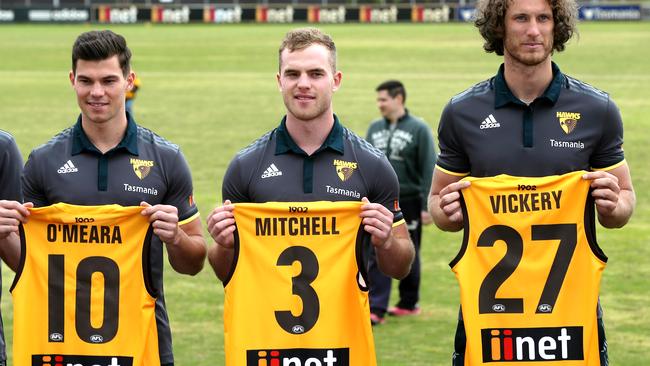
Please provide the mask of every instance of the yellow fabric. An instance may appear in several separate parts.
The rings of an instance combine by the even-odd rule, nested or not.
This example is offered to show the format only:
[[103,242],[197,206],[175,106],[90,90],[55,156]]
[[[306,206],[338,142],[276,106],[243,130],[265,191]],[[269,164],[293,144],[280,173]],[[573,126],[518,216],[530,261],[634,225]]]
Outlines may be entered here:
[[[357,253],[360,248],[363,232],[359,215],[362,202],[311,202],[277,203],[258,204],[244,203],[235,204],[234,212],[238,235],[238,250],[234,272],[225,286],[224,318],[226,366],[264,365],[269,366],[284,364],[281,360],[296,356],[304,363],[309,358],[316,358],[325,366],[325,357],[337,358],[335,365],[376,365],[373,337],[370,329],[368,294],[359,271]],[[284,311],[290,311],[295,320],[286,322],[286,331],[281,325],[275,314]],[[300,232],[300,219],[310,231]],[[281,258],[286,258],[288,264],[278,264]],[[314,296],[319,304],[314,312]],[[345,361],[345,353],[349,354],[349,360]],[[308,277],[303,282],[301,275]],[[310,258],[316,263],[309,264]],[[314,313],[316,318],[309,318]]]
[[[32,356],[36,356],[34,365],[59,364],[112,364],[112,359],[117,357],[116,364],[139,366],[159,365],[158,341],[154,310],[155,300],[147,289],[145,282],[146,271],[143,267],[143,253],[149,250],[150,228],[147,218],[141,215],[142,207],[124,207],[117,205],[95,206],[77,206],[60,203],[50,206],[31,209],[28,222],[21,229],[22,248],[24,257],[12,290],[14,305],[14,328],[13,349],[14,365],[32,365]],[[99,356],[104,358],[91,363],[85,356]],[[82,287],[90,283],[90,289]],[[84,310],[90,303],[90,310]]]
[[[580,178],[585,172],[579,171],[563,175],[537,178],[515,177],[504,175],[487,178],[464,178],[472,184],[462,191],[466,227],[463,248],[451,264],[461,288],[461,304],[467,338],[465,365],[524,365],[599,366],[599,359],[596,309],[601,276],[607,259],[595,242],[593,204],[589,197],[589,182]],[[517,236],[522,239],[521,251],[517,254]],[[513,303],[521,300],[521,310]],[[576,246],[570,250],[572,241]],[[556,284],[555,291],[550,284]],[[582,343],[579,335],[582,331]]]

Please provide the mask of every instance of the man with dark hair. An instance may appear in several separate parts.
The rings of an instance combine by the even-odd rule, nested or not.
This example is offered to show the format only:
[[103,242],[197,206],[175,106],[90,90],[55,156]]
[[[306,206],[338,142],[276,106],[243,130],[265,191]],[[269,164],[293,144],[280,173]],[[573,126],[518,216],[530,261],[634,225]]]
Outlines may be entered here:
[[395,316],[418,315],[421,310],[418,306],[420,279],[420,244],[423,225],[432,223],[432,219],[427,210],[427,200],[436,154],[430,129],[425,122],[409,113],[405,106],[406,92],[403,84],[395,79],[384,82],[377,87],[377,102],[382,118],[372,122],[366,136],[367,141],[380,150],[386,155],[397,175],[400,185],[400,204],[416,253],[409,275],[399,282],[399,291],[400,299],[397,305],[388,309],[391,287],[391,279],[380,272],[372,255],[369,266],[371,322],[376,325],[383,323],[385,313]]
[[[551,57],[554,51],[562,51],[575,30],[577,7],[574,0],[484,0],[478,2],[476,24],[485,40],[485,51],[503,55],[504,62],[495,77],[480,83],[452,98],[443,111],[438,129],[440,152],[434,173],[430,195],[429,208],[437,227],[447,231],[459,231],[465,223],[461,198],[462,190],[470,186],[469,182],[460,180],[465,176],[484,177],[506,174],[515,176],[542,177],[582,170],[589,171],[581,177],[590,182],[599,222],[606,228],[617,228],[625,225],[633,213],[635,197],[629,170],[623,154],[623,126],[618,108],[606,93],[562,73]],[[467,344],[476,340],[466,338],[462,317],[456,335],[454,365],[469,364],[464,355]],[[600,352],[600,365],[607,365],[607,351],[600,307],[597,312],[598,342],[593,349],[584,349],[585,353]],[[495,306],[494,311],[505,311],[504,306]],[[539,311],[549,311],[546,306]]]
[[[45,144],[33,150],[25,166],[22,185],[25,201],[40,207],[62,202],[80,205],[119,204],[125,206],[143,206],[142,214],[149,217],[154,236],[149,255],[153,284],[157,292],[156,315],[159,353],[162,365],[173,365],[171,334],[165,305],[162,279],[163,261],[163,242],[166,246],[171,266],[179,273],[194,275],[202,269],[206,251],[198,210],[193,200],[192,180],[188,164],[177,146],[137,124],[125,110],[125,93],[132,85],[135,75],[130,68],[131,53],[123,37],[110,31],[92,31],[81,34],[74,44],[72,54],[73,63],[69,76],[81,113],[75,125],[61,132]],[[13,232],[3,241],[18,242],[18,223],[29,219],[29,211],[24,206],[14,202],[11,210],[3,211],[3,217],[13,219],[1,221],[0,230]]]
[[[22,158],[15,141],[11,135],[4,131],[0,130],[0,212],[12,209],[13,202],[22,202],[22,198],[20,182],[20,178],[22,170]],[[19,249],[17,246],[9,247],[4,245],[0,245],[0,256],[5,263],[14,268],[19,258]],[[6,346],[2,319],[0,316],[0,366],[6,365]],[[0,238],[4,238],[8,234],[6,226],[0,226]],[[0,278],[0,287],[1,285],[1,276]]]
[[[279,126],[239,152],[231,162],[223,180],[222,193],[224,205],[216,208],[207,218],[208,229],[216,244],[209,248],[208,258],[216,274],[224,283],[226,294],[224,321],[226,325],[226,365],[244,364],[233,361],[249,357],[239,350],[253,340],[250,335],[238,333],[235,324],[249,323],[254,315],[275,325],[262,330],[264,341],[256,343],[256,348],[268,347],[293,349],[304,344],[317,344],[324,349],[346,347],[350,365],[375,365],[374,347],[370,330],[365,269],[365,263],[361,253],[368,240],[377,252],[379,268],[391,277],[402,278],[408,274],[414,253],[398,202],[399,188],[397,178],[384,155],[361,138],[342,126],[332,108],[332,96],[340,87],[342,75],[336,68],[336,49],[331,37],[313,28],[293,30],[287,34],[279,50],[279,71],[276,78],[287,112]],[[239,246],[251,244],[238,242],[241,234],[234,221],[238,203],[262,203],[271,201],[290,202],[331,201],[362,201],[358,213],[362,227],[355,243],[344,242],[347,248],[357,248],[355,261],[354,252],[320,263],[319,249],[309,262],[297,249],[290,254],[302,264],[302,273],[279,284],[277,271],[260,273],[253,281],[244,281],[245,286],[257,281],[276,290],[272,299],[262,298],[254,291],[237,292],[237,280],[249,273],[240,271],[243,260]],[[301,300],[302,314],[295,316],[297,324],[287,333],[279,327],[281,309],[273,308],[273,303],[286,301],[287,297]],[[232,302],[257,300],[256,314],[242,313]],[[335,268],[342,273],[353,273],[339,283],[319,274]],[[350,299],[358,299],[354,309],[340,309]],[[267,359],[267,351],[253,354],[254,362]],[[308,328],[301,325],[303,318],[313,319]],[[293,297],[288,282],[294,282]],[[313,283],[314,289],[310,283],[317,276],[319,281]],[[326,313],[332,316],[332,321],[327,321]],[[353,267],[343,263],[354,263]]]

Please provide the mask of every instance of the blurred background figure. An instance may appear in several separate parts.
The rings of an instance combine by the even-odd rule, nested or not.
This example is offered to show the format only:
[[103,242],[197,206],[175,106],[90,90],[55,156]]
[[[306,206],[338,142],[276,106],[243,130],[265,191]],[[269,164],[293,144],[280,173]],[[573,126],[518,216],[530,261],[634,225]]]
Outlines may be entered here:
[[133,107],[136,95],[141,86],[141,82],[140,78],[136,75],[133,85],[126,93],[125,99],[126,105],[126,110],[132,117],[133,115]]
[[371,322],[375,325],[383,323],[386,312],[394,316],[418,315],[422,311],[418,308],[420,280],[420,244],[423,225],[432,223],[432,219],[427,210],[427,199],[436,157],[432,134],[428,125],[422,120],[409,114],[405,106],[406,92],[404,85],[395,79],[384,82],[377,87],[377,105],[382,117],[372,122],[367,133],[367,140],[386,155],[398,177],[400,188],[399,202],[412,240],[415,247],[416,255],[410,273],[399,284],[399,302],[388,310],[391,287],[391,278],[382,274],[372,254],[369,267]]

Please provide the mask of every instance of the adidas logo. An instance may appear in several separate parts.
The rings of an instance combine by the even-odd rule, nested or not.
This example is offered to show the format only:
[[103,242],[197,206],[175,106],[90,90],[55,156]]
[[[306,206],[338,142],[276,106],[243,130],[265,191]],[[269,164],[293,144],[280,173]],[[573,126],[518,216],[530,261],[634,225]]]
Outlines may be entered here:
[[64,165],[57,170],[57,173],[62,174],[78,172],[78,170],[72,162],[71,160],[68,160]]
[[481,122],[480,129],[500,128],[500,123],[496,120],[492,114],[490,114],[485,120]]
[[282,175],[282,171],[281,171],[276,167],[274,163],[272,163],[265,171],[262,175],[261,178],[266,178],[271,177],[280,176]]

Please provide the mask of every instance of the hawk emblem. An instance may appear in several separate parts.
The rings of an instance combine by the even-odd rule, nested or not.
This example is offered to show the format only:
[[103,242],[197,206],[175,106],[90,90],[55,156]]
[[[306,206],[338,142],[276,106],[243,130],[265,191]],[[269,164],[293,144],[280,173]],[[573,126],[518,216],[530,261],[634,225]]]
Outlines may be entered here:
[[154,162],[149,160],[131,159],[130,162],[132,166],[134,172],[137,177],[142,180],[148,176],[151,171],[151,169],[154,165]]
[[355,162],[350,162],[337,159],[333,161],[333,165],[335,166],[337,175],[343,182],[347,181],[351,177],[359,165]]

